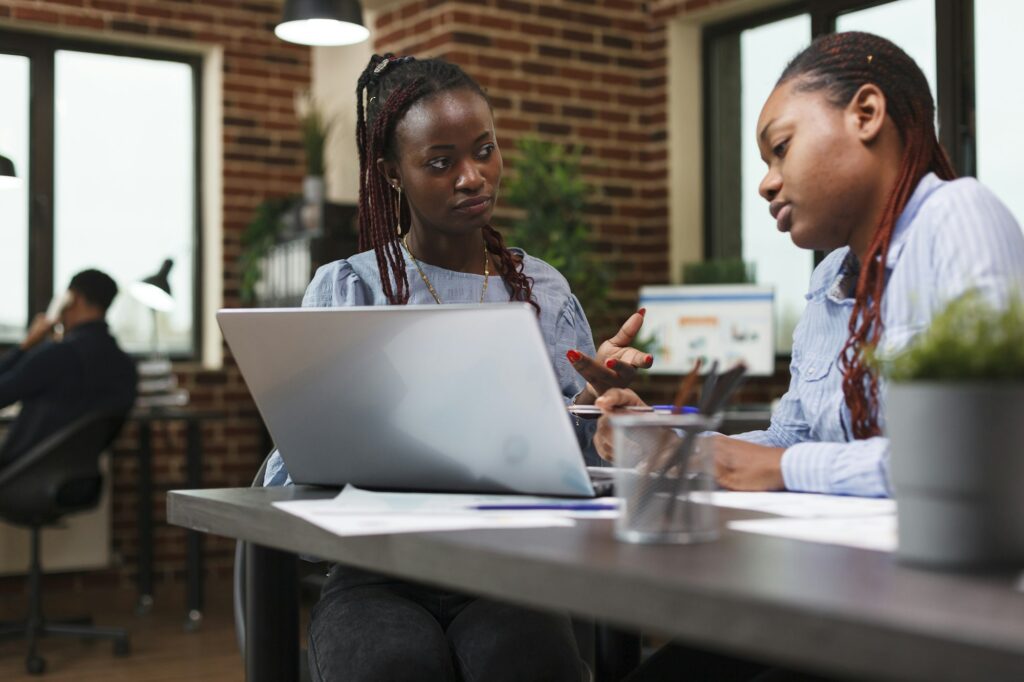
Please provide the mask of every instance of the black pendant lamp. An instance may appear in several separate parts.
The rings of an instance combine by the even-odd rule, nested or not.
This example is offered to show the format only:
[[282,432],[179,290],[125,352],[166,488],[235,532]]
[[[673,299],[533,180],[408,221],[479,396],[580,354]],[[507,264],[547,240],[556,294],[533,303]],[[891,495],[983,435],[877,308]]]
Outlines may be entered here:
[[13,161],[6,156],[0,155],[0,188],[5,187],[15,187],[20,184],[20,180],[17,176]]
[[285,0],[282,22],[275,27],[275,34],[281,39],[293,43],[316,46],[335,46],[355,44],[366,40],[370,33],[363,23],[362,10],[359,0]]

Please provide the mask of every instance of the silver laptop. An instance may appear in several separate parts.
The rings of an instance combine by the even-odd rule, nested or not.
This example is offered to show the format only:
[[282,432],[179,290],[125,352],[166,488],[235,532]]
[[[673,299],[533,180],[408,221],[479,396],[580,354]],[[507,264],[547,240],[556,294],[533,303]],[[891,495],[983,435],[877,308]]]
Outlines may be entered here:
[[528,304],[397,306],[334,308],[220,310],[216,318],[293,480],[301,484],[343,485],[396,490],[520,493],[542,495],[592,496],[594,492],[533,309]]

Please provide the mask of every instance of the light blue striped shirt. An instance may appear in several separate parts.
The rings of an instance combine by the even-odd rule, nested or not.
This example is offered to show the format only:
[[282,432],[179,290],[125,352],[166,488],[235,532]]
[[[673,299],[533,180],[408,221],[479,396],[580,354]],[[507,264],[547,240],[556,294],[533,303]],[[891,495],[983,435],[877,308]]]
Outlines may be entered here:
[[[584,311],[562,275],[544,261],[530,256],[520,249],[511,249],[523,257],[523,272],[533,280],[533,296],[541,310],[539,323],[563,396],[568,404],[585,386],[585,381],[573,368],[566,358],[566,352],[573,348],[592,357],[596,354],[592,333]],[[322,266],[317,271],[307,289],[302,302],[302,307],[339,307],[389,304],[383,290],[374,251],[368,251]],[[421,262],[421,267],[443,303],[479,303],[485,276],[448,270]],[[409,304],[435,304],[434,299],[408,254],[403,251],[410,290]],[[289,484],[290,480],[280,455],[275,450],[268,462],[264,481],[267,486]],[[484,303],[509,302],[510,291],[500,277],[491,275]],[[597,422],[576,420],[575,424],[581,447],[587,448]],[[588,453],[590,459],[596,459],[596,454]]]
[[[838,359],[847,337],[858,261],[846,246],[829,254],[813,273],[806,308],[794,333],[790,386],[776,410],[768,430],[741,434],[737,438],[768,446],[786,448],[781,461],[783,480],[788,490],[866,496],[889,496],[889,442],[884,436],[855,441],[850,430],[851,418],[842,393],[842,376]],[[1008,293],[1024,286],[1024,233],[1010,212],[992,193],[972,177],[946,182],[931,173],[922,178],[895,227],[886,265],[888,280],[882,302],[883,334],[879,347],[884,354],[903,347],[928,326],[934,314],[949,300],[974,287],[995,303],[1003,303]]]

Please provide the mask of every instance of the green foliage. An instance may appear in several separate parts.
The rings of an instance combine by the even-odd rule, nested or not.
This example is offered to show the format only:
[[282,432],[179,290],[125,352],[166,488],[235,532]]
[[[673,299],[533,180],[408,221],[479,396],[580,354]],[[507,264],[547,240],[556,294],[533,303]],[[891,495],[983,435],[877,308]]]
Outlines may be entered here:
[[281,222],[281,216],[301,198],[294,197],[279,197],[267,199],[257,206],[255,214],[243,233],[241,239],[241,252],[239,261],[240,273],[240,296],[245,303],[253,302],[256,284],[260,281],[262,274],[260,262],[278,238]]
[[325,119],[312,95],[308,93],[303,93],[296,99],[296,107],[305,154],[306,162],[306,175],[311,176],[324,176],[326,171],[325,160],[325,150],[326,142],[331,130],[331,122]]
[[601,316],[606,311],[609,280],[609,265],[598,261],[592,252],[588,237],[590,230],[584,219],[584,208],[592,190],[581,175],[580,164],[581,149],[567,149],[557,144],[524,137],[519,143],[520,157],[515,164],[516,174],[505,182],[505,194],[511,205],[523,209],[525,215],[514,223],[509,243],[523,247],[530,255],[543,259],[565,276],[591,319]]
[[749,264],[739,259],[714,259],[706,261],[691,263],[684,265],[683,276],[683,282],[687,284],[751,284],[756,282],[754,264]]
[[985,300],[978,290],[971,290],[953,300],[933,318],[930,327],[901,352],[890,358],[881,358],[877,352],[868,357],[891,381],[982,381],[1017,382],[1024,381],[1024,296],[1018,292],[1011,295],[1008,305],[997,308]]

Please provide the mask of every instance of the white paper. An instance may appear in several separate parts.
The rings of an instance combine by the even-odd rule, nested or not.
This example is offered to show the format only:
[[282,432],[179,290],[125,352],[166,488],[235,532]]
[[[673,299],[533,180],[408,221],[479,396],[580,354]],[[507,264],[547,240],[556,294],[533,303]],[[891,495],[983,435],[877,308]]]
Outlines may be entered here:
[[895,514],[887,515],[859,516],[844,518],[780,518],[732,521],[727,525],[730,529],[820,543],[841,545],[877,551],[892,552],[897,548],[897,523]]
[[595,505],[619,507],[618,498],[598,498],[590,499],[517,495],[375,492],[363,490],[350,485],[345,487],[332,501],[336,513],[361,514],[450,514],[454,513],[476,515],[483,512],[474,508],[482,505],[525,506],[565,506],[563,510],[522,510],[514,513],[539,513],[576,518],[616,518],[620,513],[616,510],[582,510],[575,507]]
[[694,497],[708,495],[708,502],[716,506],[744,509],[773,514],[778,516],[798,518],[839,518],[884,515],[894,515],[896,511],[895,501],[891,499],[828,495],[808,493],[774,492],[741,492],[722,491],[716,492],[695,494]]
[[415,514],[409,513],[352,513],[338,509],[333,500],[277,501],[274,506],[339,536],[351,536],[493,528],[571,527],[575,524],[574,520],[565,516],[540,512],[495,513],[496,512]]

